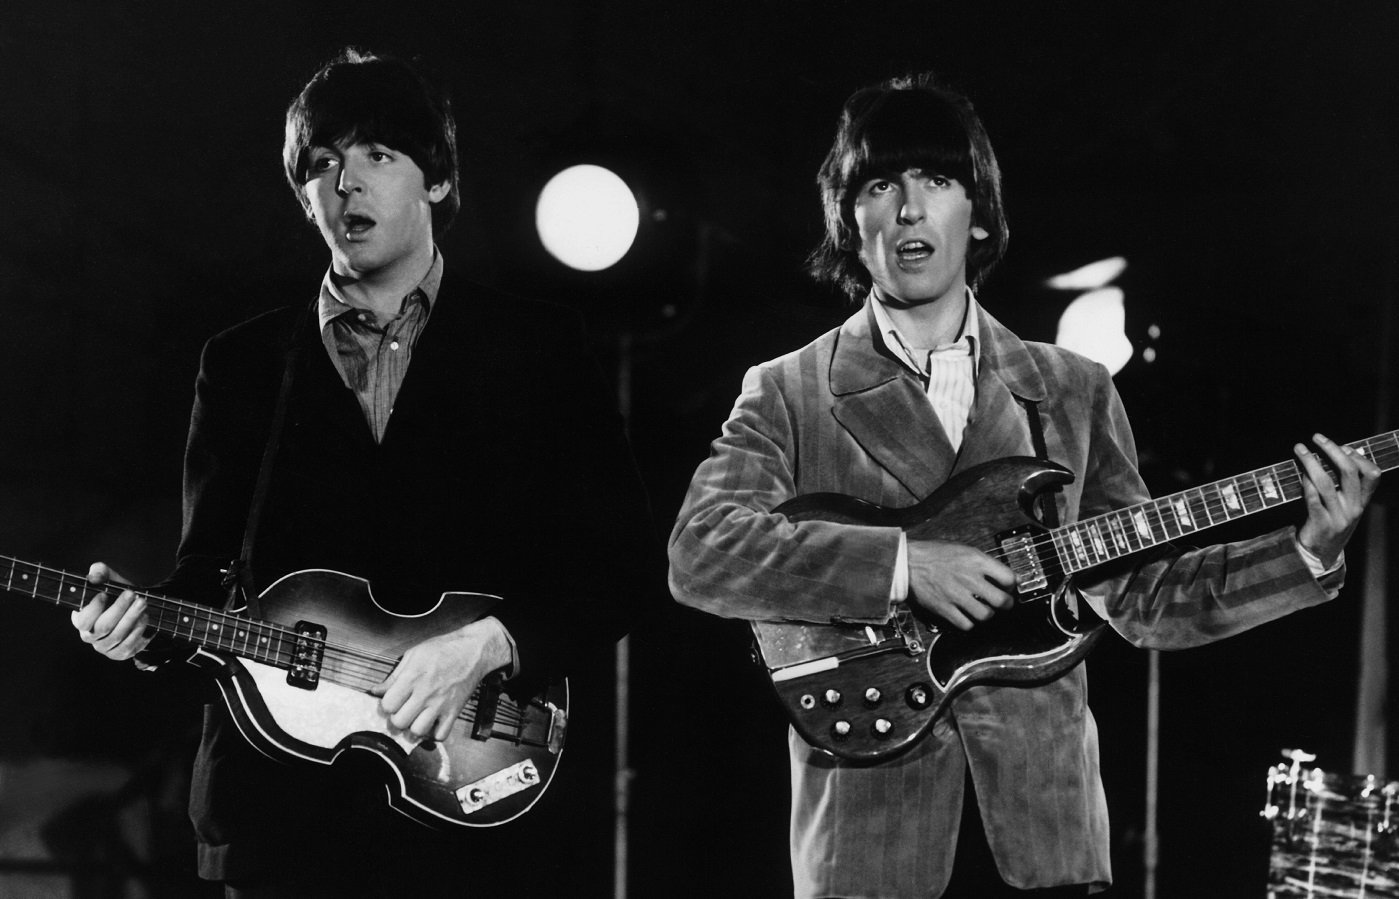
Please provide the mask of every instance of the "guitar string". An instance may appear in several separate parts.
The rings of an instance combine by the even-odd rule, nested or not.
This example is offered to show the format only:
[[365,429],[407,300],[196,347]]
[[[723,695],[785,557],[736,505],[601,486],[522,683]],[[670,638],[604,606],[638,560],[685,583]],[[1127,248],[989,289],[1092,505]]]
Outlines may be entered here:
[[[167,614],[189,618],[192,623],[184,628],[193,638],[195,622],[205,624],[205,644],[215,649],[235,649],[234,645],[220,646],[222,642],[238,638],[210,634],[210,624],[216,630],[230,629],[236,634],[243,631],[245,656],[259,662],[259,654],[271,660],[281,655],[295,656],[283,645],[280,650],[247,647],[247,635],[255,635],[295,644],[304,638],[295,631],[275,622],[247,619],[203,605],[133,589],[136,595],[145,599],[163,624]],[[305,638],[321,643],[326,653],[351,664],[341,669],[354,683],[341,684],[365,692],[372,686],[382,681],[397,662],[392,658],[319,638]],[[30,595],[40,597],[40,587],[47,582],[56,583],[59,589],[44,593],[44,597],[63,605],[66,600],[74,608],[80,607],[84,594],[95,587],[84,578],[70,572],[0,556],[11,563],[10,589],[14,590],[13,573],[28,568],[36,577]],[[495,721],[503,726],[524,730],[527,712],[508,696],[502,695],[498,701]],[[479,687],[467,701],[456,719],[474,723],[480,692]],[[182,628],[171,626],[177,635]]]
[[[1007,564],[1017,576],[1038,574],[1042,569],[1037,560],[1047,546],[1062,560],[1071,550],[1062,551],[1056,535],[1074,531],[1086,531],[1096,523],[1108,525],[1108,538],[1111,534],[1110,519],[1116,518],[1124,533],[1136,534],[1140,545],[1135,550],[1130,547],[1131,541],[1124,537],[1128,550],[1095,561],[1091,560],[1081,567],[1090,567],[1120,556],[1129,555],[1246,515],[1283,505],[1301,498],[1300,485],[1304,479],[1298,463],[1289,461],[1260,469],[1216,482],[1085,519],[1035,535],[1028,543],[1019,545],[1034,550],[1034,558],[1024,561],[1026,553],[1015,550],[1007,550],[997,544],[984,543],[976,547]],[[1263,490],[1256,481],[1263,473],[1270,473],[1283,495],[1276,501],[1248,510],[1241,492],[1239,498],[1243,511],[1230,517],[1226,502],[1220,494],[1222,485],[1233,484],[1236,490],[1251,482],[1256,493],[1262,498]],[[1365,455],[1386,471],[1399,466],[1399,431],[1349,445],[1354,449],[1363,449]],[[1155,512],[1162,537],[1158,538],[1153,530],[1149,543],[1136,528],[1122,523],[1125,518],[1129,523],[1137,512]],[[1186,528],[1175,513],[1176,501],[1184,502],[1194,522],[1196,507],[1203,506],[1208,523]],[[1167,531],[1167,516],[1175,516],[1177,535],[1173,538]],[[1105,555],[1094,550],[1090,539],[1083,547],[1084,555]],[[1296,491],[1296,496],[1287,496],[1288,491]],[[1116,541],[1104,538],[1105,545]],[[1104,536],[1100,529],[1094,528],[1100,537]],[[1210,496],[1211,487],[1217,496]]]

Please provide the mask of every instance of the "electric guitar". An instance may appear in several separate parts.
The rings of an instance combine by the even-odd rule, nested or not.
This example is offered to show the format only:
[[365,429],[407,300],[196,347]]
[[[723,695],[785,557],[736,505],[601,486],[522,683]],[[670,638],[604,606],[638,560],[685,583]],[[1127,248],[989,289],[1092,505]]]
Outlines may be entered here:
[[[1059,527],[1045,528],[1033,513],[1043,494],[1074,479],[1072,473],[1055,463],[1026,457],[1007,457],[965,470],[916,505],[895,510],[836,493],[805,494],[793,498],[773,510],[793,521],[820,520],[854,524],[902,527],[909,539],[939,539],[973,546],[1004,562],[1017,576],[1015,605],[966,631],[940,625],[905,609],[883,626],[757,621],[752,623],[760,658],[796,731],[812,746],[852,762],[877,762],[900,754],[920,740],[957,692],[976,683],[1031,684],[1049,681],[1078,664],[1101,635],[1103,623],[1078,595],[1071,576],[1174,539],[1301,498],[1303,476],[1296,462],[1289,461]],[[1386,471],[1399,466],[1399,430],[1349,445]]]
[[[406,649],[425,639],[464,626],[484,614],[500,598],[478,593],[445,592],[430,611],[416,616],[394,616],[375,603],[368,581],[335,571],[305,570],[282,577],[258,597],[263,619],[254,620],[190,602],[141,593],[147,604],[148,627],[193,649],[189,662],[211,673],[241,733],[258,749],[277,760],[332,764],[343,751],[360,750],[381,758],[389,805],[426,826],[492,827],[522,815],[536,803],[551,781],[562,752],[567,726],[568,684],[559,682],[523,704],[510,699],[492,682],[484,682],[461,710],[447,741],[421,741],[391,725],[368,690],[386,677]],[[0,556],[0,584],[6,589],[77,610],[92,587],[83,576]]]

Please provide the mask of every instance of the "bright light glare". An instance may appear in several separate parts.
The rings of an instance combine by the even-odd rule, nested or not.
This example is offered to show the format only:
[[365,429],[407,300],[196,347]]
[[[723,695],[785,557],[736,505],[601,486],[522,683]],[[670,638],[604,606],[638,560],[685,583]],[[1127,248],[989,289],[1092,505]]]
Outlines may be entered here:
[[1065,290],[1090,290],[1107,286],[1126,269],[1128,263],[1124,257],[1116,256],[1094,262],[1069,272],[1052,277],[1047,282],[1050,288]]
[[1060,318],[1056,343],[1103,364],[1115,375],[1132,357],[1132,346],[1125,334],[1124,292],[1115,286],[1089,291],[1077,298],[1069,305]]
[[541,191],[536,210],[536,225],[542,244],[553,256],[569,267],[585,271],[602,271],[619,261],[630,248],[635,239],[639,224],[639,210],[635,196],[620,177],[607,169],[594,165],[575,165],[556,174]]

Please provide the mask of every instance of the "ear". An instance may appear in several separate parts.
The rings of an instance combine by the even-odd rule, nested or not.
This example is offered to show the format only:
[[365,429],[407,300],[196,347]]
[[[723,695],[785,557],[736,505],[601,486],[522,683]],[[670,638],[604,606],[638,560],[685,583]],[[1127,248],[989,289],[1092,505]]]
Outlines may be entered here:
[[450,181],[444,181],[432,186],[428,189],[429,199],[430,203],[435,203],[440,201],[446,197],[450,192]]
[[970,229],[970,233],[973,238],[977,240],[982,240],[986,239],[990,236],[988,231],[981,226],[975,225]]

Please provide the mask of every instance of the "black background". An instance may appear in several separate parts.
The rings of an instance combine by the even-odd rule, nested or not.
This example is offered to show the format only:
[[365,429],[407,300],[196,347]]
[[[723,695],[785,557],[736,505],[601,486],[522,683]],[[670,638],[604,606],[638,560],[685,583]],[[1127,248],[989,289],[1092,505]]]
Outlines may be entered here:
[[[180,458],[200,345],[213,332],[269,307],[311,298],[326,253],[283,181],[279,156],[284,106],[324,59],[346,43],[426,58],[453,90],[463,146],[464,212],[440,248],[480,281],[577,305],[592,319],[599,359],[622,380],[637,451],[664,534],[749,365],[798,346],[844,317],[843,305],[800,273],[821,224],[813,180],[844,96],[872,79],[933,68],[974,96],[1002,160],[1012,235],[1008,259],[980,295],[997,316],[1028,338],[1049,340],[1068,296],[1044,288],[1045,278],[1107,255],[1124,255],[1127,331],[1141,354],[1118,376],[1153,490],[1164,493],[1283,459],[1314,430],[1348,441],[1394,426],[1392,332],[1396,316],[1396,7],[1388,2],[1054,3],[837,2],[833,0],[562,3],[196,3],[51,0],[0,9],[0,552],[79,570],[101,557],[139,582],[164,573],[178,535]],[[187,688],[104,663],[74,639],[62,614],[14,597],[0,607],[0,878],[73,878],[85,890],[133,872],[151,889],[189,896],[192,859],[178,795],[196,721]],[[744,627],[682,610],[657,595],[657,615],[632,638],[630,882],[633,896],[776,896],[787,893],[785,725],[748,653]],[[1267,858],[1264,775],[1282,747],[1307,747],[1332,772],[1351,766],[1361,578],[1370,560],[1357,540],[1342,600],[1213,647],[1163,657],[1160,896],[1262,896]],[[564,273],[533,238],[533,200],[547,175],[568,161],[607,161],[640,184],[647,224],[637,258],[592,281]],[[541,848],[542,857],[577,868],[578,896],[611,893],[612,659],[575,677],[575,732],[547,814],[578,816],[578,842]],[[1117,896],[1141,896],[1146,656],[1110,637],[1089,664],[1112,810]],[[1219,532],[1232,539],[1296,519],[1291,510]],[[58,860],[63,870],[45,875],[31,859]]]

